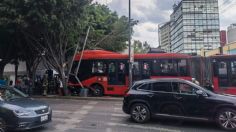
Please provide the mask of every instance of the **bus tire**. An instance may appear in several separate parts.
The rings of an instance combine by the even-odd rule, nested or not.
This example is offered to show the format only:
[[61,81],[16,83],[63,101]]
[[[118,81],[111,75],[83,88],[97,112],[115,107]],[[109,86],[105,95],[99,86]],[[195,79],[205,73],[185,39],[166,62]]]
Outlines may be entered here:
[[100,97],[104,95],[104,91],[103,87],[99,84],[95,84],[91,86],[94,90],[94,95]]

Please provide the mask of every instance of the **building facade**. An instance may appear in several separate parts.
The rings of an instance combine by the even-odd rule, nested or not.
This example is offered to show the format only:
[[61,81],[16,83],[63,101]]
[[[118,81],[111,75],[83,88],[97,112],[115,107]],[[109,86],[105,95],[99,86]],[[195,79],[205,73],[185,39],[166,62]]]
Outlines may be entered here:
[[201,53],[201,49],[207,50],[211,50],[219,47],[220,45],[220,36],[219,15],[218,0],[182,0],[178,5],[174,5],[174,10],[171,16],[171,52],[178,53],[199,54]]
[[228,43],[236,42],[236,22],[235,24],[231,24],[228,28],[227,33],[227,37]]
[[170,52],[171,51],[170,48],[171,41],[169,40],[171,40],[170,37],[170,31],[171,27],[170,26],[170,22],[167,22],[162,25],[158,27],[159,44],[160,49],[166,52]]
[[225,30],[221,30],[220,33],[220,45],[221,47],[225,46],[227,42],[226,37],[227,39],[226,31]]

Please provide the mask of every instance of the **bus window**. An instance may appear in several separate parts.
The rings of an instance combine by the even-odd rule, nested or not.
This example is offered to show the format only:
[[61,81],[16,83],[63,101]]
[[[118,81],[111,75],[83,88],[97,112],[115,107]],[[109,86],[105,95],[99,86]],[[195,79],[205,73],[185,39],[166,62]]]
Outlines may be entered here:
[[228,75],[227,62],[223,61],[219,62],[218,74],[219,76],[219,85],[223,87],[228,87],[229,86],[228,81]]
[[140,65],[139,67],[139,62],[134,62],[133,65],[133,74],[136,75],[140,75],[140,67],[139,69]]
[[118,73],[125,73],[125,68],[126,70],[125,64],[122,62],[120,62],[119,65]]
[[142,69],[142,78],[145,79],[149,79],[150,77],[150,66],[149,62],[143,62]]
[[106,64],[102,62],[98,61],[99,62],[95,62],[93,63],[92,72],[93,74],[100,73],[100,74],[105,73],[106,69]]
[[231,78],[232,86],[236,86],[236,61],[232,61],[231,64]]
[[111,73],[115,73],[116,71],[115,67],[115,63],[113,62],[112,61],[109,65],[109,69],[108,72]]
[[187,61],[188,60],[183,59],[181,60],[179,60],[178,63],[178,71],[180,76],[187,76],[188,74]]

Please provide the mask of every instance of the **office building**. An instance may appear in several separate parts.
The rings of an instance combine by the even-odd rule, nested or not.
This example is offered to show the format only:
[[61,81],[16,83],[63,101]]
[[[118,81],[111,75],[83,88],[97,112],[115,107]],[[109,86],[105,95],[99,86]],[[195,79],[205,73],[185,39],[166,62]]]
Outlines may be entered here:
[[170,39],[171,41],[170,36],[170,22],[168,22],[164,23],[165,24],[159,26],[158,28],[159,44],[160,49],[166,52],[170,52]]
[[227,37],[228,43],[236,42],[236,22],[235,24],[231,24],[228,28],[227,33]]
[[219,47],[220,46],[220,42],[219,19],[219,15],[218,0],[182,0],[179,4],[175,4],[173,8],[174,10],[171,16],[171,52],[178,53],[199,54],[201,53],[201,49],[207,50],[211,50]]
[[220,45],[221,47],[225,46],[227,42],[226,38],[227,34],[226,36],[226,31],[225,30],[221,30],[220,33]]

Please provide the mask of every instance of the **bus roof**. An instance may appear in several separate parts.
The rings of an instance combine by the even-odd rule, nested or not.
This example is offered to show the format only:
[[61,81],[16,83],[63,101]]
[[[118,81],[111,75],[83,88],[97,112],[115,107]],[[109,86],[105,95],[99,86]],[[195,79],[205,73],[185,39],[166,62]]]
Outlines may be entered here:
[[[101,50],[85,50],[83,56],[83,60],[102,59],[128,59],[128,55],[127,54],[123,54],[109,51]],[[190,58],[191,56],[185,54],[173,53],[147,53],[145,54],[136,54],[134,55],[134,59],[146,59],[163,58],[181,58]],[[75,58],[75,60],[79,60],[80,58],[81,53],[78,53]]]
[[217,59],[229,59],[236,58],[236,55],[228,55],[222,54],[220,55],[214,55],[210,56],[210,58]]

